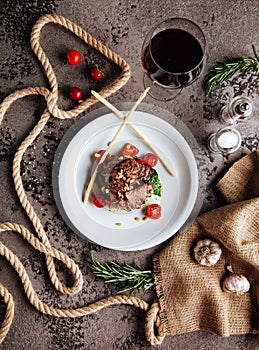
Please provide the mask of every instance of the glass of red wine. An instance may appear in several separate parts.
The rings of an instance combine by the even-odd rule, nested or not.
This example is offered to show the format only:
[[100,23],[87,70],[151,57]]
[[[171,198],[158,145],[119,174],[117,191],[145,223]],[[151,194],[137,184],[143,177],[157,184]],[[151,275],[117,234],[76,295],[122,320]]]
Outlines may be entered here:
[[146,37],[143,44],[141,54],[142,65],[144,69],[144,83],[145,87],[150,87],[149,94],[157,100],[166,101],[173,99],[181,92],[183,88],[193,83],[200,75],[203,67],[206,48],[206,42],[205,37],[201,29],[193,22],[187,19],[181,18],[171,18],[162,22],[153,28]]

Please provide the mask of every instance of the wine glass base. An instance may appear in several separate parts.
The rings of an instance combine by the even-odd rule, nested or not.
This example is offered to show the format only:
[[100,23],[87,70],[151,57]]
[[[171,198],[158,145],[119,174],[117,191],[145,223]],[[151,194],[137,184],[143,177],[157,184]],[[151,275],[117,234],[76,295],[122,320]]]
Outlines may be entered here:
[[175,89],[166,88],[162,87],[152,80],[151,80],[145,73],[143,77],[143,81],[144,87],[145,89],[149,87],[148,95],[152,97],[152,98],[156,100],[165,102],[170,101],[176,98],[181,92],[183,88]]

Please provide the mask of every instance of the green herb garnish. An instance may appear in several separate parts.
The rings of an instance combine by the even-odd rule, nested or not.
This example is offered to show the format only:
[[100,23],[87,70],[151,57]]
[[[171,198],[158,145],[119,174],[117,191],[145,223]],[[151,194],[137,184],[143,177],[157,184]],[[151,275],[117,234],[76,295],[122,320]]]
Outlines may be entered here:
[[108,283],[112,283],[119,288],[119,293],[122,293],[128,291],[132,292],[137,289],[138,290],[143,288],[146,293],[154,286],[154,279],[153,272],[149,270],[142,270],[141,268],[137,268],[127,264],[121,264],[117,262],[113,261],[109,263],[101,263],[96,260],[90,251],[88,254],[90,261],[90,266],[94,275],[103,278]]
[[161,196],[162,192],[162,185],[157,172],[154,168],[149,169],[151,170],[152,176],[150,179],[150,181],[153,185],[153,193],[158,196]]
[[118,211],[118,207],[117,204],[110,204],[109,207],[109,211],[113,212],[117,212]]
[[252,45],[252,48],[255,58],[243,56],[231,59],[227,58],[225,62],[219,62],[217,66],[210,69],[208,73],[205,78],[204,90],[207,95],[211,95],[213,90],[217,85],[222,83],[228,79],[234,76],[233,75],[239,71],[241,72],[245,72],[249,70],[258,71],[259,69],[259,57],[257,53],[254,45]]

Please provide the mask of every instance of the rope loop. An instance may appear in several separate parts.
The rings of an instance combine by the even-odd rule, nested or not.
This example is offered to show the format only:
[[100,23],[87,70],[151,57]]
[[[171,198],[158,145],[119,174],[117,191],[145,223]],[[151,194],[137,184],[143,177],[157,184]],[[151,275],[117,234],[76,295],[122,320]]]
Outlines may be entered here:
[[165,331],[159,315],[160,309],[160,305],[158,301],[155,301],[151,306],[147,312],[145,327],[145,332],[147,340],[149,341],[151,345],[160,345],[165,337]]
[[58,84],[56,76],[48,58],[40,44],[40,35],[43,28],[46,24],[53,23],[61,26],[70,31],[81,39],[87,44],[101,53],[105,57],[119,66],[122,72],[119,78],[101,91],[100,93],[103,97],[107,97],[125,85],[130,77],[130,68],[126,61],[121,57],[108,48],[76,24],[65,18],[56,14],[45,14],[35,24],[32,29],[30,41],[33,50],[37,56],[44,69],[50,85],[51,94],[49,95],[47,100],[49,112],[55,117],[61,119],[72,118],[76,117],[97,101],[93,96],[90,97],[81,102],[71,110],[63,110],[59,108],[57,104],[58,96]]
[[1,344],[7,335],[11,326],[14,316],[14,301],[12,296],[8,289],[6,288],[1,284],[0,285],[0,294],[2,297],[6,306],[6,310],[3,322],[2,322],[0,330],[0,344]]
[[[0,232],[4,231],[8,231],[12,230],[20,234],[24,239],[28,241],[34,249],[39,251],[44,254],[53,258],[55,258],[65,264],[74,276],[75,282],[74,286],[69,288],[67,286],[65,291],[61,290],[64,294],[74,294],[80,291],[82,287],[83,283],[83,279],[82,274],[77,264],[70,258],[65,254],[61,252],[50,246],[50,244],[43,243],[32,234],[27,228],[22,225],[19,225],[15,223],[8,222],[0,223]],[[17,260],[14,258],[11,262],[6,255],[6,250],[3,252],[0,248],[1,255],[5,257],[13,264],[12,262]],[[19,271],[15,270],[19,273]],[[1,241],[0,246],[1,248]]]

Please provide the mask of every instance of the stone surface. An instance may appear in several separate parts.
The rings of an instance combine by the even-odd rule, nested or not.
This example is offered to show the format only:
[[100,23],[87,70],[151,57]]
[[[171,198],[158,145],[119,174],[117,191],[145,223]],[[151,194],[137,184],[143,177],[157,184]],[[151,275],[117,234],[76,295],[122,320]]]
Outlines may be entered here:
[[[0,34],[1,50],[0,73],[0,95],[1,101],[13,91],[32,86],[48,86],[44,71],[31,49],[29,39],[32,26],[41,15],[48,13],[56,13],[70,19],[124,58],[131,67],[132,75],[128,83],[108,99],[113,103],[130,102],[135,100],[143,88],[140,55],[141,46],[145,36],[153,25],[169,17],[186,17],[197,23],[204,31],[207,41],[206,65],[201,78],[170,102],[156,102],[149,96],[144,100],[148,104],[154,104],[172,113],[186,124],[195,137],[199,146],[198,164],[204,198],[200,212],[204,212],[223,204],[213,186],[230,166],[242,156],[258,148],[259,140],[258,93],[259,89],[258,75],[254,73],[237,74],[231,79],[216,89],[211,97],[205,96],[202,87],[202,82],[208,69],[226,56],[252,55],[252,44],[258,45],[258,0],[203,1],[180,0],[142,1],[132,0],[82,1],[54,0],[44,1],[2,0],[0,4]],[[116,288],[93,276],[87,265],[87,251],[93,250],[96,258],[102,261],[115,260],[152,268],[152,256],[167,243],[146,250],[131,252],[114,251],[93,244],[76,235],[64,222],[55,204],[51,184],[51,169],[55,151],[62,137],[75,120],[57,120],[52,118],[24,156],[25,180],[29,181],[32,176],[39,181],[37,189],[31,190],[27,186],[27,194],[44,226],[52,246],[67,254],[78,263],[84,277],[83,289],[74,296],[64,296],[56,292],[48,277],[44,256],[34,250],[14,232],[1,232],[1,239],[19,258],[24,265],[40,298],[49,305],[66,308],[80,307],[116,293]],[[1,257],[0,282],[10,290],[16,303],[14,321],[8,334],[2,345],[2,349],[37,350],[86,349],[90,350],[135,349],[152,349],[144,334],[145,313],[131,306],[114,306],[88,316],[68,319],[50,317],[40,313],[30,305],[17,274],[5,259]],[[45,103],[42,97],[33,96],[22,99],[14,103],[5,115],[0,130],[0,187],[1,199],[0,214],[1,222],[8,221],[22,224],[32,230],[31,224],[18,200],[12,181],[12,160],[17,148],[40,118],[45,108]],[[60,59],[60,55],[72,47],[77,47],[83,53],[86,64],[100,64],[107,74],[103,83],[108,81],[110,72],[116,72],[116,68],[107,64],[74,36],[50,24],[42,33],[42,44],[53,65],[59,84],[59,105],[63,108],[71,108],[71,103],[67,97],[67,92],[71,82],[84,85],[80,74],[71,74]],[[255,106],[253,117],[246,122],[238,125],[242,138],[241,149],[229,156],[210,155],[206,146],[207,136],[221,126],[218,119],[219,108],[233,97],[243,93],[251,97]],[[224,339],[204,331],[167,337],[157,349],[191,349],[208,350],[212,349],[245,350],[259,349],[258,340],[255,335],[232,336]],[[139,293],[135,294],[151,303],[155,298],[154,291],[148,294]],[[93,110],[102,106],[97,103],[88,110]],[[0,303],[2,316],[5,307]],[[99,89],[102,85],[97,84],[93,87]],[[63,267],[58,265],[60,272]]]

